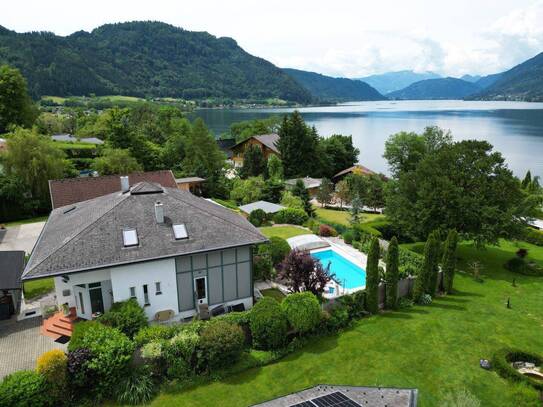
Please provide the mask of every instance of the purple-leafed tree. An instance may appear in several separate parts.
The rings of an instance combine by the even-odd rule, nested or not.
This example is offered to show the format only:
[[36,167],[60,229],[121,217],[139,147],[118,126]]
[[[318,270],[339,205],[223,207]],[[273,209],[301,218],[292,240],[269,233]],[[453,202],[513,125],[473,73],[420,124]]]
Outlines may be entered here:
[[279,266],[279,278],[286,280],[287,284],[292,292],[296,292],[309,291],[319,297],[321,296],[327,283],[332,279],[329,271],[329,267],[324,268],[318,259],[313,258],[308,251],[295,249],[288,254]]

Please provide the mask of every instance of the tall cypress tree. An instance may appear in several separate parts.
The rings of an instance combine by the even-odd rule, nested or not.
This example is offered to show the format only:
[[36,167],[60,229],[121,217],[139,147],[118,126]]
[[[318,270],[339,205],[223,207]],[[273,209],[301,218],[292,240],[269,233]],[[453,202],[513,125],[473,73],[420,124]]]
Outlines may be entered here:
[[378,239],[374,237],[371,244],[367,259],[366,274],[366,308],[368,312],[375,314],[378,312],[379,304],[378,297],[379,275],[378,265],[379,259],[379,244]]
[[414,297],[415,301],[419,302],[424,294],[428,293],[429,289],[432,271],[433,271],[435,262],[435,249],[436,245],[434,232],[432,232],[428,237],[424,250],[424,259],[422,267],[418,272],[416,281],[415,282],[414,293]]
[[450,230],[444,245],[444,250],[442,262],[442,268],[444,280],[444,289],[446,293],[451,293],[453,289],[453,283],[456,265],[456,252],[458,237],[456,230]]
[[435,294],[437,289],[439,274],[439,257],[441,241],[438,233],[436,231],[432,232],[433,236],[432,247],[432,261],[429,278],[428,279],[428,284],[425,292],[433,297]]
[[387,308],[392,309],[396,308],[397,304],[398,292],[399,264],[398,242],[395,236],[391,240],[387,251],[386,270],[386,304]]

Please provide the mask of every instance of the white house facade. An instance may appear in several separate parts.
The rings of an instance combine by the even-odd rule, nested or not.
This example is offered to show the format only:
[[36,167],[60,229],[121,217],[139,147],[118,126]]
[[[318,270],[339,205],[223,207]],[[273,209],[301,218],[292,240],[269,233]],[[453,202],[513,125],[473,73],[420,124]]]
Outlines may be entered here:
[[57,305],[74,309],[79,318],[90,319],[109,310],[113,303],[134,298],[144,309],[149,320],[157,319],[160,313],[168,313],[176,320],[191,318],[203,307],[211,311],[221,308],[249,309],[253,304],[252,255],[254,245],[266,241],[265,237],[245,219],[229,210],[192,195],[187,191],[161,187],[155,184],[144,183],[136,185],[132,190],[112,194],[53,211],[38,241],[23,275],[23,281],[54,276]]

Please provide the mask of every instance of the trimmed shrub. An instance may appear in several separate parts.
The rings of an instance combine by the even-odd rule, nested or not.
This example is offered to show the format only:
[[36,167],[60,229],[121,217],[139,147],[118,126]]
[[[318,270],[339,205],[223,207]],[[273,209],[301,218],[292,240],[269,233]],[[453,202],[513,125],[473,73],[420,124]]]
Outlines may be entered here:
[[139,305],[135,299],[128,299],[130,300],[114,303],[111,308],[111,309],[99,318],[99,322],[105,325],[117,328],[123,333],[130,338],[132,338],[144,327],[148,325],[148,320],[144,310]]
[[265,223],[267,219],[267,215],[265,211],[259,208],[250,212],[249,216],[248,217],[249,222],[255,226],[256,227],[260,227],[264,223]]
[[282,301],[281,306],[291,326],[297,331],[301,333],[305,333],[313,330],[319,324],[321,313],[320,305],[316,296],[310,292],[302,292],[300,293],[294,293],[289,295]]
[[59,401],[66,391],[67,381],[67,356],[61,349],[54,349],[42,354],[38,359],[36,368],[37,372],[43,375],[49,386],[52,396]]
[[88,363],[91,359],[91,351],[85,348],[81,348],[68,352],[67,363],[67,368],[70,386],[75,392],[87,391],[89,387],[92,387],[95,381],[95,373],[89,368]]
[[347,294],[342,296],[338,298],[340,304],[346,307],[350,319],[357,319],[363,317],[365,314],[365,304],[366,294],[364,290],[360,290],[352,294]]
[[225,367],[237,361],[242,353],[244,345],[244,334],[242,330],[238,325],[230,324],[225,321],[218,321],[212,324],[207,324],[202,331],[201,335],[199,348],[209,369],[212,370]]
[[153,381],[149,369],[143,366],[133,369],[115,385],[115,397],[117,402],[121,404],[127,404],[131,405],[144,404],[148,403],[152,399],[155,390]]
[[47,392],[47,385],[45,377],[35,371],[25,370],[19,371],[6,376],[0,384],[0,404],[6,406],[29,407],[38,407],[51,405],[51,398]]
[[341,304],[338,304],[331,309],[328,314],[328,318],[325,313],[324,318],[326,322],[326,327],[327,331],[332,332],[336,332],[348,326],[351,321],[349,317],[349,311],[347,307]]
[[286,224],[301,225],[305,223],[309,218],[306,212],[301,209],[287,208],[279,211],[274,215],[273,219],[275,223],[280,224]]
[[543,246],[543,231],[534,229],[532,228],[526,228],[525,234],[524,235],[524,239],[525,241],[533,244],[539,246]]
[[432,288],[433,280],[434,282],[433,274],[436,270],[437,266],[437,242],[435,233],[432,232],[429,236],[424,249],[424,260],[422,268],[418,270],[414,288],[414,297],[415,301],[420,302],[424,294],[434,295],[435,291],[435,284]]
[[537,380],[524,375],[518,372],[512,365],[513,362],[518,361],[529,362],[533,363],[537,366],[543,366],[543,357],[536,354],[516,349],[505,348],[496,352],[493,356],[491,361],[493,367],[499,375],[507,379],[517,382],[522,382],[531,386],[540,391],[543,391],[543,382]]
[[150,367],[153,375],[158,376],[162,376],[166,370],[165,355],[165,350],[167,347],[167,340],[157,340],[155,341],[149,342],[141,348],[141,355],[144,360]]
[[286,317],[277,301],[270,297],[264,297],[257,302],[250,313],[250,326],[254,348],[264,350],[268,350],[281,348],[285,344],[288,322]]
[[349,230],[345,231],[342,236],[345,243],[350,244],[352,243],[354,235],[353,231]]
[[72,338],[68,346],[68,351],[74,351],[82,348],[89,349],[91,353],[91,357],[86,363],[87,367],[97,375],[96,397],[102,397],[107,396],[114,387],[116,383],[126,372],[134,350],[134,345],[125,334],[114,328],[109,327],[93,321],[77,323],[74,328]]
[[150,342],[155,341],[162,339],[170,339],[178,333],[179,329],[177,325],[163,325],[153,324],[143,328],[135,335],[134,340],[137,347],[141,347],[146,344]]
[[259,246],[258,253],[261,254],[268,254],[272,260],[273,266],[275,266],[282,262],[291,250],[290,246],[286,240],[276,236],[274,236],[269,239],[271,241],[267,244],[263,244]]
[[325,237],[330,237],[337,236],[337,232],[333,227],[326,224],[321,224],[319,227],[319,235]]
[[264,279],[270,279],[273,275],[272,276],[273,270],[273,264],[270,255],[267,253],[263,253],[257,255],[253,257],[253,275],[255,280]]
[[250,346],[252,342],[252,337],[250,329],[250,311],[243,311],[241,312],[233,312],[213,318],[210,323],[221,320],[231,324],[237,325],[241,327],[244,333],[245,337],[245,345]]
[[532,264],[527,262],[524,258],[520,257],[514,257],[507,261],[504,267],[508,270],[512,272],[530,276],[543,276],[543,270],[534,263]]

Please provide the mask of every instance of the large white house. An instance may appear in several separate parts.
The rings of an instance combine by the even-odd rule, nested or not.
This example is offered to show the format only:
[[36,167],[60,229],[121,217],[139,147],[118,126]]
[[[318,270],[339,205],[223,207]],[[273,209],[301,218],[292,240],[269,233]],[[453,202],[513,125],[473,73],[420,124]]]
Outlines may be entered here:
[[135,298],[144,309],[149,319],[155,319],[159,312],[169,311],[177,319],[189,318],[196,314],[201,304],[207,304],[210,310],[217,307],[234,306],[249,308],[253,305],[252,256],[253,246],[266,241],[265,237],[245,219],[230,210],[175,188],[165,188],[157,184],[142,181],[131,188],[124,182],[124,190],[53,210],[36,244],[22,277],[23,281],[54,277],[57,302],[60,307],[65,304],[75,308],[78,317],[88,319],[109,309],[114,302]]

